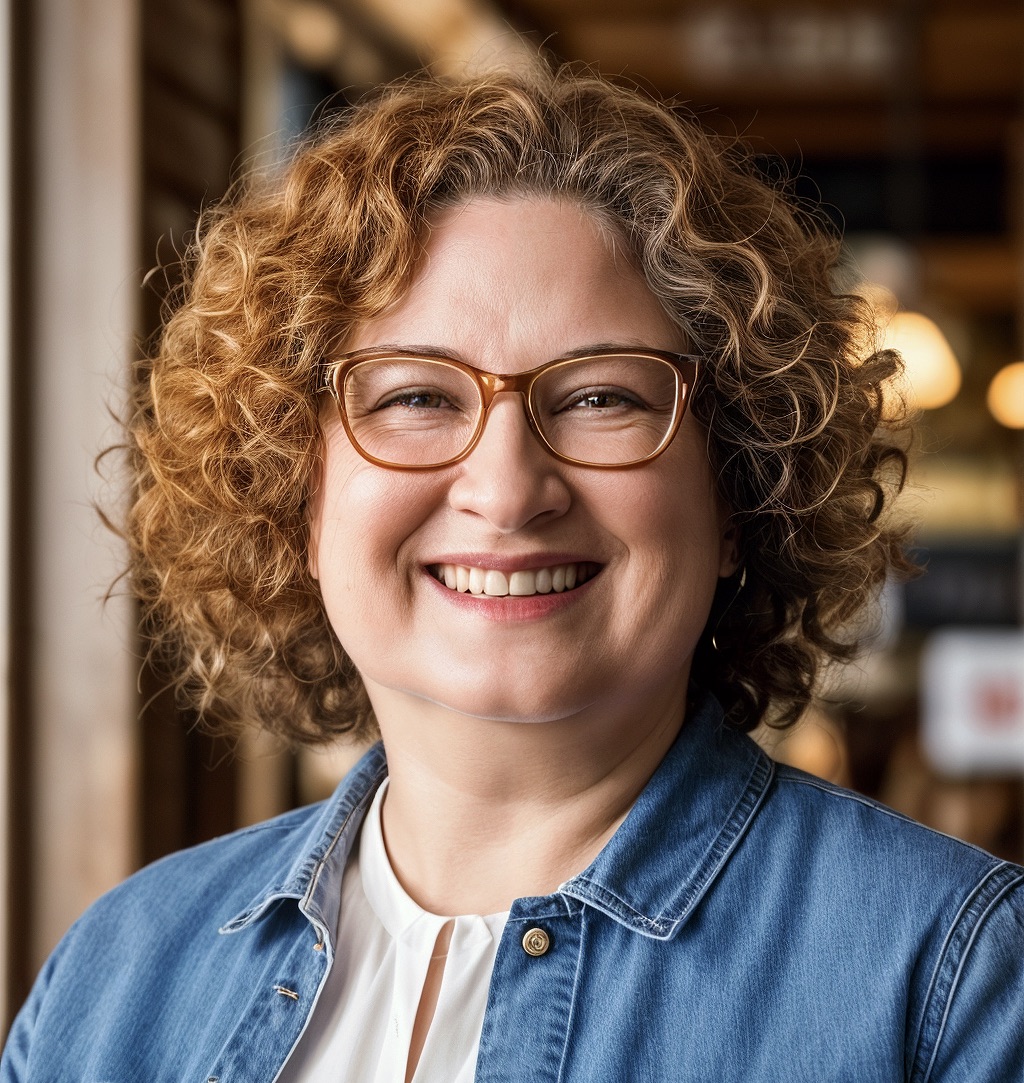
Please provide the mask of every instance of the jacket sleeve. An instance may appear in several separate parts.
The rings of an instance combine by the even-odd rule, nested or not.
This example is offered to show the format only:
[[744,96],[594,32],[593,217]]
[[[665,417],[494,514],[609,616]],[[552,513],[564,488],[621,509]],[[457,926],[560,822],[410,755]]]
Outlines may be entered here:
[[934,975],[922,1038],[910,1079],[915,1083],[1024,1083],[1024,870],[1005,865],[1010,872],[990,898],[982,900],[976,908],[968,905],[958,924],[949,935],[944,956]]
[[40,972],[28,997],[15,1019],[7,1038],[0,1061],[0,1083],[23,1083],[36,1078],[31,1071],[33,1041],[38,1018],[54,972],[69,938],[70,933],[53,952]]

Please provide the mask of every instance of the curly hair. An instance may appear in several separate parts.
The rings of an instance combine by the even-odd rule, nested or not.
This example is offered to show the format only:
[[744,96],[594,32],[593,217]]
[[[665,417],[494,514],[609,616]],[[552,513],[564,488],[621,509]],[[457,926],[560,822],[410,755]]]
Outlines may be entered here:
[[226,727],[256,723],[301,744],[372,733],[375,722],[360,679],[329,624],[308,562],[308,504],[321,474],[321,438],[316,388],[325,359],[354,325],[383,311],[401,296],[416,268],[430,215],[475,196],[552,196],[574,201],[619,235],[638,270],[705,362],[691,408],[707,430],[711,463],[741,539],[743,575],[723,581],[693,664],[692,680],[716,692],[737,727],[790,723],[807,704],[823,661],[848,658],[857,647],[853,620],[892,568],[906,570],[903,530],[882,510],[903,480],[907,460],[887,423],[882,384],[897,371],[897,357],[872,350],[869,313],[859,298],[837,292],[833,281],[841,242],[816,216],[761,176],[749,152],[642,94],[577,69],[538,69],[449,84],[424,75],[402,80],[329,122],[299,150],[279,176],[244,179],[221,205],[203,214],[187,256],[184,286],[170,302],[159,341],[139,372],[129,433],[135,484],[127,525],[131,584],[141,600],[150,645],[192,707]]

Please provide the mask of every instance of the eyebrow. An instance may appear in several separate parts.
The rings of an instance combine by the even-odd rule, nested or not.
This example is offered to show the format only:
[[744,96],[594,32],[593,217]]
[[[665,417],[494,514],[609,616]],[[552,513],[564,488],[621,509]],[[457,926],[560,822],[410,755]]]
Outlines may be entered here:
[[[426,344],[409,344],[383,343],[362,348],[361,353],[363,349],[378,352],[394,352],[399,355],[404,354],[434,358],[441,360],[450,359],[478,368],[476,363],[463,355],[459,351]],[[587,356],[595,352],[605,350],[647,350],[656,348],[637,340],[631,341],[605,342],[592,343],[556,355],[550,360],[567,360]]]

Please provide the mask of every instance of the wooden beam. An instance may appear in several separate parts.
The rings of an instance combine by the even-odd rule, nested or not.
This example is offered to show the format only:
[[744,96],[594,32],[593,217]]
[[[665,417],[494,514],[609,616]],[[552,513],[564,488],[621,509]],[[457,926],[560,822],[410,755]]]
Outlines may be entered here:
[[999,313],[1014,311],[1021,295],[1022,283],[1021,255],[1015,243],[999,238],[991,240],[947,240],[923,242],[917,247],[920,260],[922,293],[945,305],[976,313],[988,312]]
[[[624,72],[650,81],[663,91],[724,103],[882,102],[892,97],[903,80],[913,78],[911,59],[899,45],[898,26],[884,11],[861,19],[848,9],[824,15],[820,22],[793,14],[791,22],[762,22],[737,14],[707,12],[670,18],[581,17],[567,22],[551,45],[562,54],[594,62],[605,72]],[[969,103],[992,102],[1011,108],[1019,107],[1024,59],[1024,11],[1017,9],[940,12],[928,16],[919,41],[922,78],[920,93],[923,100]]]
[[[692,106],[705,124],[715,130],[730,134],[737,133],[760,149],[789,158],[809,157],[850,158],[891,153],[897,137],[887,108],[880,104],[832,104],[785,106],[775,104],[763,106],[735,105],[713,108],[693,101]],[[927,107],[920,118],[920,149],[923,154],[968,155],[1003,151],[1015,120],[1005,111],[982,105],[948,107]]]

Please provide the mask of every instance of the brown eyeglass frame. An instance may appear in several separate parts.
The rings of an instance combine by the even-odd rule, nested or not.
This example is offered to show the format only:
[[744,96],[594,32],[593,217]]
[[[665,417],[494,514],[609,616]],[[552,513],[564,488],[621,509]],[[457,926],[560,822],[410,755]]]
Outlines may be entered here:
[[[620,469],[643,465],[660,456],[671,443],[682,420],[697,377],[699,356],[652,349],[602,349],[578,356],[561,357],[522,373],[498,375],[454,359],[400,351],[371,348],[342,355],[325,365],[317,392],[328,391],[334,399],[344,428],[353,446],[364,459],[383,468],[412,471],[433,470],[455,465],[470,455],[482,436],[494,398],[500,393],[511,392],[522,395],[528,425],[547,452],[559,461],[572,465],[608,469]],[[656,449],[644,457],[623,463],[595,463],[566,456],[553,448],[546,438],[535,416],[532,401],[532,389],[539,377],[555,367],[604,357],[630,357],[649,358],[670,364],[677,372],[676,390],[677,402],[672,425]],[[463,372],[473,380],[479,390],[482,407],[476,427],[466,446],[458,455],[438,463],[424,464],[403,464],[377,458],[363,448],[352,432],[341,392],[346,374],[358,364],[372,360],[425,361],[447,365]]]

